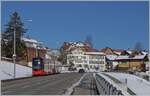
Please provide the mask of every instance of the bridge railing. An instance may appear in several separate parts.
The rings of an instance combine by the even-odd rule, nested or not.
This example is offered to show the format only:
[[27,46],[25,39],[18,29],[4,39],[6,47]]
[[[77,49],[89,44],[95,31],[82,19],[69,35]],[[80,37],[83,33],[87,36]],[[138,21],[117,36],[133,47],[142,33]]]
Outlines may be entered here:
[[107,80],[103,77],[98,74],[95,74],[94,78],[95,77],[97,89],[100,95],[127,95],[129,94],[121,91],[123,90],[121,90],[112,84]]

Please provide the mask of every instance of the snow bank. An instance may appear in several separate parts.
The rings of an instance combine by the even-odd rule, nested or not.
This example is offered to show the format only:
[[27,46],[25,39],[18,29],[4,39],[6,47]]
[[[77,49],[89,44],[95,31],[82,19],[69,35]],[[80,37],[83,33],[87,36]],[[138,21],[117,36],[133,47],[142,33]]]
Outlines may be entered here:
[[[1,69],[0,72],[0,79],[2,80],[9,79],[13,79],[14,71],[14,64],[10,62],[5,61],[1,61],[0,68]],[[32,76],[32,68],[31,68],[24,66],[16,64],[16,78],[23,77],[27,77]]]
[[147,81],[134,75],[124,73],[120,73],[108,72],[110,73],[105,73],[114,77],[122,82],[124,82],[125,79],[127,79],[127,86],[137,95],[141,95],[139,96],[144,95],[149,95],[150,93],[150,82]]

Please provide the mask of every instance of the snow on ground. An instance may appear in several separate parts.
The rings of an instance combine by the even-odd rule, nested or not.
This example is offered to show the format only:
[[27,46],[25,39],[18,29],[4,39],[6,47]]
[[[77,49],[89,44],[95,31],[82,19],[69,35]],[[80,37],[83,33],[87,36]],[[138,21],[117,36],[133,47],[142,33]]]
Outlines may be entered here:
[[149,95],[150,93],[150,82],[147,81],[141,78],[134,75],[124,73],[120,73],[108,72],[109,73],[105,73],[114,77],[122,82],[126,81],[124,80],[127,79],[127,85],[132,91],[138,95]]
[[98,73],[98,75],[100,75],[102,77],[111,84],[115,87],[118,89],[116,90],[121,90],[123,94],[123,95],[128,96],[129,95],[127,91],[126,93],[126,90],[125,90],[120,86],[108,77],[101,73]]
[[79,81],[73,84],[72,85],[70,88],[69,87],[65,93],[65,95],[71,95],[71,94],[76,86],[78,86],[82,80],[85,76],[86,75],[88,74],[84,74],[80,79]]
[[[4,61],[0,61],[1,65],[0,63],[0,70],[1,68],[0,73],[0,79],[2,80],[9,79],[13,79],[14,71],[14,64],[10,62]],[[20,65],[16,64],[16,78],[23,77],[27,77],[32,76],[32,68]]]

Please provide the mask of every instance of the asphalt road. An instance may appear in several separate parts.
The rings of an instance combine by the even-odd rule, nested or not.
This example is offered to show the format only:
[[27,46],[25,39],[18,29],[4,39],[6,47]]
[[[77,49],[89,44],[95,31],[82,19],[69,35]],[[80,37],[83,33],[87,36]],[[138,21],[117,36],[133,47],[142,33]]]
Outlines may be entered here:
[[23,79],[17,80],[15,80],[4,82],[1,83],[1,94],[4,95],[60,95],[64,94],[66,90],[79,80],[83,74],[77,73],[65,73],[61,74],[45,76],[42,76],[30,78]]

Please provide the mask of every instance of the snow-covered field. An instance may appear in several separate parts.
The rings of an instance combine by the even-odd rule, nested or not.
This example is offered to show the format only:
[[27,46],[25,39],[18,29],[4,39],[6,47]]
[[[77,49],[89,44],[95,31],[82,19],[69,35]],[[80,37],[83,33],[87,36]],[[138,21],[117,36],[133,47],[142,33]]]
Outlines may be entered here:
[[141,96],[142,95],[146,96],[150,95],[150,82],[147,81],[141,78],[134,75],[124,73],[120,73],[108,72],[109,73],[105,73],[114,77],[122,82],[126,81],[124,80],[127,79],[127,86],[135,93],[137,93],[135,94]]
[[[1,68],[0,73],[0,79],[2,80],[9,79],[13,79],[14,71],[14,64],[9,62],[4,61],[0,61],[1,65],[0,63],[0,70]],[[23,77],[27,77],[32,76],[32,68],[24,66],[23,66],[16,64],[16,78]]]

